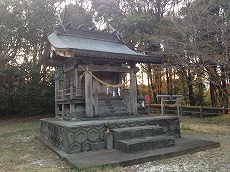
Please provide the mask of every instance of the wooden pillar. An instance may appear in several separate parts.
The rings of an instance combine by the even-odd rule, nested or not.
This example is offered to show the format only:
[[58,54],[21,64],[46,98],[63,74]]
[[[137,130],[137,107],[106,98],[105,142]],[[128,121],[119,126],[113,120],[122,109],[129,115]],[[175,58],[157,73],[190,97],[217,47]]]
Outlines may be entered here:
[[[74,103],[70,102],[69,107],[70,105],[69,109],[70,108],[69,112],[71,117],[72,118],[74,114],[75,110],[74,109]],[[74,91],[73,88],[74,90],[73,85],[71,85],[70,88],[70,100],[71,100],[75,97],[74,95]]]
[[70,85],[70,99],[73,99],[74,98],[74,94],[73,96],[74,92],[73,88],[74,90],[73,85]]
[[[119,73],[115,73],[114,78],[114,83],[112,84],[116,85],[120,84],[119,81]],[[118,87],[117,87],[115,88],[114,89],[114,96],[117,97],[119,96],[118,91]]]
[[177,112],[178,117],[180,120],[180,113],[179,100],[177,96],[176,98]]
[[55,117],[58,117],[58,107],[57,102],[58,96],[57,95],[60,88],[59,87],[60,83],[59,82],[59,75],[57,74],[55,74]]
[[75,94],[76,96],[80,96],[81,94],[81,90],[80,92],[81,88],[81,85],[78,72],[78,68],[75,68],[74,74],[75,76],[74,75],[75,83],[75,89],[76,87]]
[[74,85],[77,89],[78,85],[78,81],[79,83],[78,76],[78,68],[75,68],[74,71]]
[[92,77],[88,72],[92,73],[90,72],[92,71],[88,71],[88,66],[86,66],[86,70],[87,70],[85,73],[85,101],[86,113],[86,117],[93,117],[93,96]]
[[201,105],[200,107],[200,116],[202,119],[203,115],[203,110]]
[[[66,89],[66,74],[64,71],[63,79],[63,89]],[[64,70],[65,72],[65,63],[64,65]]]
[[64,118],[65,114],[65,106],[63,102],[62,104],[62,118]]
[[70,103],[70,116],[71,118],[75,117],[75,104],[74,103]]
[[133,66],[130,70],[130,79],[131,77],[130,84],[130,113],[136,115],[138,114],[137,105],[137,86],[136,82],[137,84],[136,73],[135,74],[134,70]]
[[161,115],[163,116],[165,112],[164,101],[164,97],[162,95],[161,100]]
[[94,101],[94,115],[97,116],[98,116],[98,90],[96,89],[93,97]]

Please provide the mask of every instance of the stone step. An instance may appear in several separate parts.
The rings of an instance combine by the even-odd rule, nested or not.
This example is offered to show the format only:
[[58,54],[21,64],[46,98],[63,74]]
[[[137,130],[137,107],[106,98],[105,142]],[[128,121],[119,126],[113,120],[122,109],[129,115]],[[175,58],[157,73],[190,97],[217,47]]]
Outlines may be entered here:
[[112,130],[114,134],[114,139],[117,140],[131,139],[134,138],[150,136],[162,135],[163,133],[163,128],[160,126],[152,125],[148,125],[150,126],[140,126],[132,127],[122,128],[112,129]]
[[106,104],[108,105],[104,104],[100,104],[99,102],[98,107],[101,108],[117,108],[126,109],[126,106],[122,104],[108,104],[110,105]]
[[169,136],[161,135],[160,136],[156,136],[137,138],[125,140],[119,140],[118,143],[118,150],[119,150],[126,153],[132,153],[140,151],[144,151],[149,150],[161,148],[170,146],[174,146],[175,145],[175,141],[173,136]]
[[102,106],[108,107],[113,106],[121,107],[119,106],[123,107],[126,107],[124,103],[122,102],[114,102],[108,103],[100,102],[99,100],[98,105],[99,107]]
[[127,114],[127,109],[125,105],[121,99],[115,98],[114,99],[108,100],[107,99],[103,100],[99,100],[98,103],[98,115],[101,116],[105,116],[121,114]]
[[117,150],[118,146],[118,140],[124,140],[137,138],[144,137],[153,136],[162,135],[163,133],[163,128],[159,126],[154,125],[150,125],[148,126],[140,126],[132,127],[122,128],[112,129],[114,137],[114,146]]
[[106,95],[102,96],[98,96],[98,100],[122,100],[122,98],[120,97],[114,97],[110,95]]
[[102,114],[98,114],[98,117],[114,117],[117,116],[115,117],[122,116],[130,115],[126,112],[120,112],[116,113],[108,113]]
[[98,109],[99,114],[101,112],[117,111],[127,111],[127,109],[122,107],[108,107],[110,108],[104,107],[102,107]]

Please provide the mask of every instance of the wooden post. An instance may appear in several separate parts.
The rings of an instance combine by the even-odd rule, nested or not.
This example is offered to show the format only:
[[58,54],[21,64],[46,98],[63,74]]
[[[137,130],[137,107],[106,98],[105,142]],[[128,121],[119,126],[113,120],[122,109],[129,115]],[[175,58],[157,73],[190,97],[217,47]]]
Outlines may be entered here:
[[202,106],[200,106],[200,117],[202,118],[203,117],[202,110]]
[[74,116],[75,118],[75,105],[72,103],[70,103],[70,114],[71,120]]
[[[70,108],[70,112],[69,113],[71,114],[69,114],[72,119],[75,109],[74,108],[74,103],[73,105],[72,101],[70,101],[70,105],[69,103]],[[70,88],[70,100],[72,100],[74,97],[73,85],[71,85]]]
[[163,117],[164,113],[164,97],[161,97],[161,114]]
[[[115,84],[119,84],[119,73],[114,73],[113,78],[113,83],[111,84],[117,85]],[[114,91],[114,97],[118,97],[119,96],[118,93],[118,87],[117,87],[113,89]]]
[[92,87],[92,76],[88,73],[92,71],[88,71],[88,66],[86,66],[85,79],[85,101],[86,113],[86,117],[93,117],[93,97],[92,90],[93,92]]
[[[228,97],[228,110],[227,108],[228,112],[227,110],[227,116],[230,117],[230,94]],[[230,87],[230,84],[229,85]]]
[[97,116],[98,116],[98,91],[96,88],[94,95],[94,115]]
[[65,115],[65,106],[63,102],[62,105],[62,119]]
[[66,74],[64,74],[63,77],[63,90],[66,89]]
[[137,92],[136,77],[136,73],[134,72],[134,68],[131,68],[130,71],[130,79],[131,77],[130,84],[130,113],[136,115],[138,114],[137,105]]
[[176,99],[177,111],[178,117],[180,120],[180,110],[179,106],[178,97]]
[[62,90],[61,93],[62,100],[64,100],[65,96],[64,92],[66,91]]
[[180,105],[180,111],[182,117],[183,115],[183,107],[184,106]]
[[74,73],[75,87],[75,96],[79,96],[79,91],[78,93],[79,90],[77,89],[81,88],[79,86],[79,79],[78,72],[78,68],[76,68],[74,69]]
[[73,99],[73,93],[74,95],[73,90],[73,86],[71,84],[70,89],[70,99]]
[[55,74],[55,117],[58,117],[58,108],[57,101],[58,97],[57,94],[60,88],[59,87],[59,83],[60,85],[59,80],[59,75],[57,74]]
[[223,105],[223,115],[225,115],[226,111],[225,107]]

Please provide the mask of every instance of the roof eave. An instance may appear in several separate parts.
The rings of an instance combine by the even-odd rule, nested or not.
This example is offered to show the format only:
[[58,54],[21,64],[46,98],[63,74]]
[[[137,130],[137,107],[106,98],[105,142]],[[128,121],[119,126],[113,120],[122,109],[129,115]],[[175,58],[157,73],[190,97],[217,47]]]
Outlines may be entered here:
[[163,64],[163,62],[162,58],[158,57],[153,57],[145,55],[140,55],[124,54],[118,53],[102,52],[96,51],[78,50],[74,50],[74,53],[75,57],[88,57],[100,59],[107,59],[118,60],[127,62],[128,61],[134,61],[138,63],[148,63]]

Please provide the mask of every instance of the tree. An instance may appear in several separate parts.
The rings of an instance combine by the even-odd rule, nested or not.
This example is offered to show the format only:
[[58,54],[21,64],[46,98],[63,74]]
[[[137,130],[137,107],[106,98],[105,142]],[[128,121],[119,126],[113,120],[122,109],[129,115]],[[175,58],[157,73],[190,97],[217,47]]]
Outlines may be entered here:
[[1,43],[0,50],[0,75],[2,79],[0,87],[0,115],[15,114],[25,114],[48,113],[53,111],[52,104],[54,100],[54,96],[51,96],[53,86],[51,77],[52,73],[43,70],[43,65],[41,61],[46,40],[47,35],[52,31],[56,21],[56,5],[58,5],[58,1],[50,0],[45,1],[45,2],[37,0],[33,1],[29,0],[24,1],[24,0],[17,1],[11,0],[0,0],[0,11],[1,15],[0,20],[1,32],[0,39]]
[[[180,65],[189,69],[196,73],[194,77],[197,78],[205,77],[205,80],[209,80],[211,84],[210,89],[213,100],[212,102],[216,101],[215,95],[220,97],[223,106],[227,107],[227,95],[229,98],[229,93],[227,90],[229,75],[229,47],[228,43],[229,37],[229,2],[224,0],[214,1],[209,1],[204,0],[200,1],[191,1],[176,14],[169,18],[168,22],[170,27],[168,37],[165,37],[163,44],[166,51],[174,55]],[[201,93],[204,84],[199,84],[200,91]],[[219,92],[219,94],[213,94],[215,92]],[[216,87],[216,91],[212,90]]]
[[[56,24],[64,24],[66,28],[69,21],[72,23],[72,27],[77,27],[84,22],[86,27],[93,27],[92,14],[83,8],[83,3],[79,0],[77,4],[66,4],[66,11],[64,12],[62,5],[65,1],[61,0],[48,0],[44,1],[36,0],[21,0],[17,1],[13,0],[0,0],[0,30],[2,34],[0,36],[0,82],[0,114],[18,114],[27,115],[45,113],[50,113],[54,111],[54,91],[53,70],[46,66],[43,59],[45,46],[47,40],[47,36],[53,32]],[[62,17],[65,12],[66,17],[61,19],[64,21],[58,20],[58,13]]]
[[84,27],[87,28],[93,28],[95,26],[93,22],[93,15],[92,11],[86,11],[86,9],[84,9],[84,7],[78,4],[71,4],[67,5],[62,13],[63,19],[63,23],[65,26],[67,25],[71,25],[66,27],[69,27],[77,29],[80,25],[84,24]]

